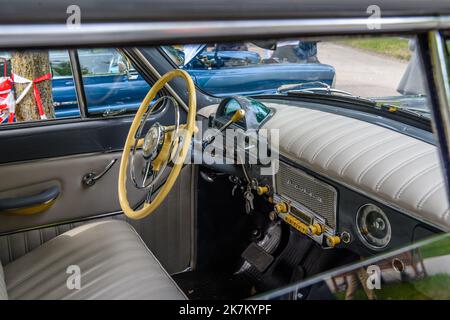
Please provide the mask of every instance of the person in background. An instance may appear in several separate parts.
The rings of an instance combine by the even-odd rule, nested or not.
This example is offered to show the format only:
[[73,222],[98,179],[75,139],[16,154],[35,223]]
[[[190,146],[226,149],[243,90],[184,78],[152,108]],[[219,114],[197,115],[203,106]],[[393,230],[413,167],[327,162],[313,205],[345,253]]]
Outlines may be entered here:
[[217,51],[248,51],[248,46],[244,43],[219,43],[221,44],[217,44]]
[[317,57],[317,42],[313,42],[299,41],[298,46],[297,48],[294,48],[298,57],[303,60],[306,60],[307,63],[319,63],[319,61]]
[[277,46],[271,58],[279,62],[300,63],[319,63],[317,56],[317,42],[309,42],[303,41],[291,40],[289,41],[281,41],[277,43]]
[[411,52],[411,58],[406,69],[404,74],[398,86],[397,91],[398,92],[403,95],[425,95],[426,93],[425,87],[423,81],[424,77],[421,68],[419,53],[416,49],[416,44],[415,40],[411,39],[408,44],[409,48]]

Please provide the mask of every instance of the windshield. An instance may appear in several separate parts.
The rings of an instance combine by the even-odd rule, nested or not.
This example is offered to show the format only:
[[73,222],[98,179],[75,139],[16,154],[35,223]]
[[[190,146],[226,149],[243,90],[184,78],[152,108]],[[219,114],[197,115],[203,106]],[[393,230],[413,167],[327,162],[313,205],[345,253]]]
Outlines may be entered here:
[[186,45],[164,46],[164,50],[176,65],[190,73],[199,88],[212,96],[223,97],[236,95],[253,96],[272,94],[280,94],[305,93],[343,95],[351,97],[369,99],[379,104],[406,110],[421,116],[429,117],[429,110],[418,51],[415,38],[407,37],[382,37],[360,38],[327,39],[314,41],[298,39]]

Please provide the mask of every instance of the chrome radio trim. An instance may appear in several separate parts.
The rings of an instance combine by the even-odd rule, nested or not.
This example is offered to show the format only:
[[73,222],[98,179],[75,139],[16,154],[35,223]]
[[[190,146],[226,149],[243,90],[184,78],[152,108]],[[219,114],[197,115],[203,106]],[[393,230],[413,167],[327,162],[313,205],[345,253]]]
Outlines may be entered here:
[[334,228],[326,223],[324,217],[303,205],[297,200],[285,195],[278,193],[277,186],[277,178],[278,172],[272,176],[272,184],[274,199],[276,201],[282,201],[284,200],[292,205],[297,209],[307,214],[312,216],[312,218],[323,224],[326,228],[325,229],[326,232],[328,230],[330,234],[336,234],[338,227],[337,212],[338,202],[338,198],[337,189],[323,181],[288,163],[280,161],[280,165],[279,170],[281,170],[281,166],[284,165],[297,173],[332,192],[333,196],[333,213],[335,224]]

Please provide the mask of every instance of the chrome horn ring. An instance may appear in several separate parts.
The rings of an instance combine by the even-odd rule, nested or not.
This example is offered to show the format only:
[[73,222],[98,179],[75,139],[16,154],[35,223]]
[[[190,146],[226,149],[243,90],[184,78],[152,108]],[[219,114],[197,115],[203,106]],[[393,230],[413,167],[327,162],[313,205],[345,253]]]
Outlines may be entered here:
[[[163,96],[155,101],[149,108],[140,124],[135,136],[135,141],[131,151],[130,168],[130,173],[134,186],[138,189],[146,189],[151,190],[161,178],[168,164],[172,154],[176,139],[179,139],[179,118],[180,120],[179,106],[177,102],[173,97],[167,96]],[[137,182],[135,170],[135,159],[137,155],[138,143],[144,129],[145,124],[154,110],[159,104],[164,103],[165,99],[173,103],[175,114],[175,123],[174,128],[168,129],[157,122],[153,124],[145,135],[142,147],[142,151],[139,155],[144,159],[145,165],[143,172],[143,178],[141,183]],[[152,162],[160,153],[165,141],[166,132],[173,131],[172,135],[172,139],[169,150],[169,157],[160,167],[158,171],[153,170]],[[162,112],[164,112],[167,107],[166,105]],[[148,178],[150,174],[151,179]]]

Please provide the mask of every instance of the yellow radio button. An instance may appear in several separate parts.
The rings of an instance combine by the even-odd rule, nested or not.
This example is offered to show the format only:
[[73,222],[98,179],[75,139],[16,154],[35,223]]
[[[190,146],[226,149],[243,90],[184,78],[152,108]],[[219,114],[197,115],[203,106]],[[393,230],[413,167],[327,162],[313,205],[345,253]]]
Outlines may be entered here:
[[289,205],[284,202],[280,202],[276,204],[274,208],[277,213],[287,213],[289,210]]
[[270,187],[266,185],[267,186],[258,186],[256,190],[258,195],[261,195],[259,196],[269,193],[270,189]]
[[326,242],[329,247],[334,247],[340,243],[341,242],[341,238],[340,237],[335,235],[336,236],[329,236],[326,238]]
[[320,235],[324,232],[324,228],[321,224],[317,223],[314,223],[308,227],[311,235],[315,235],[319,236]]

